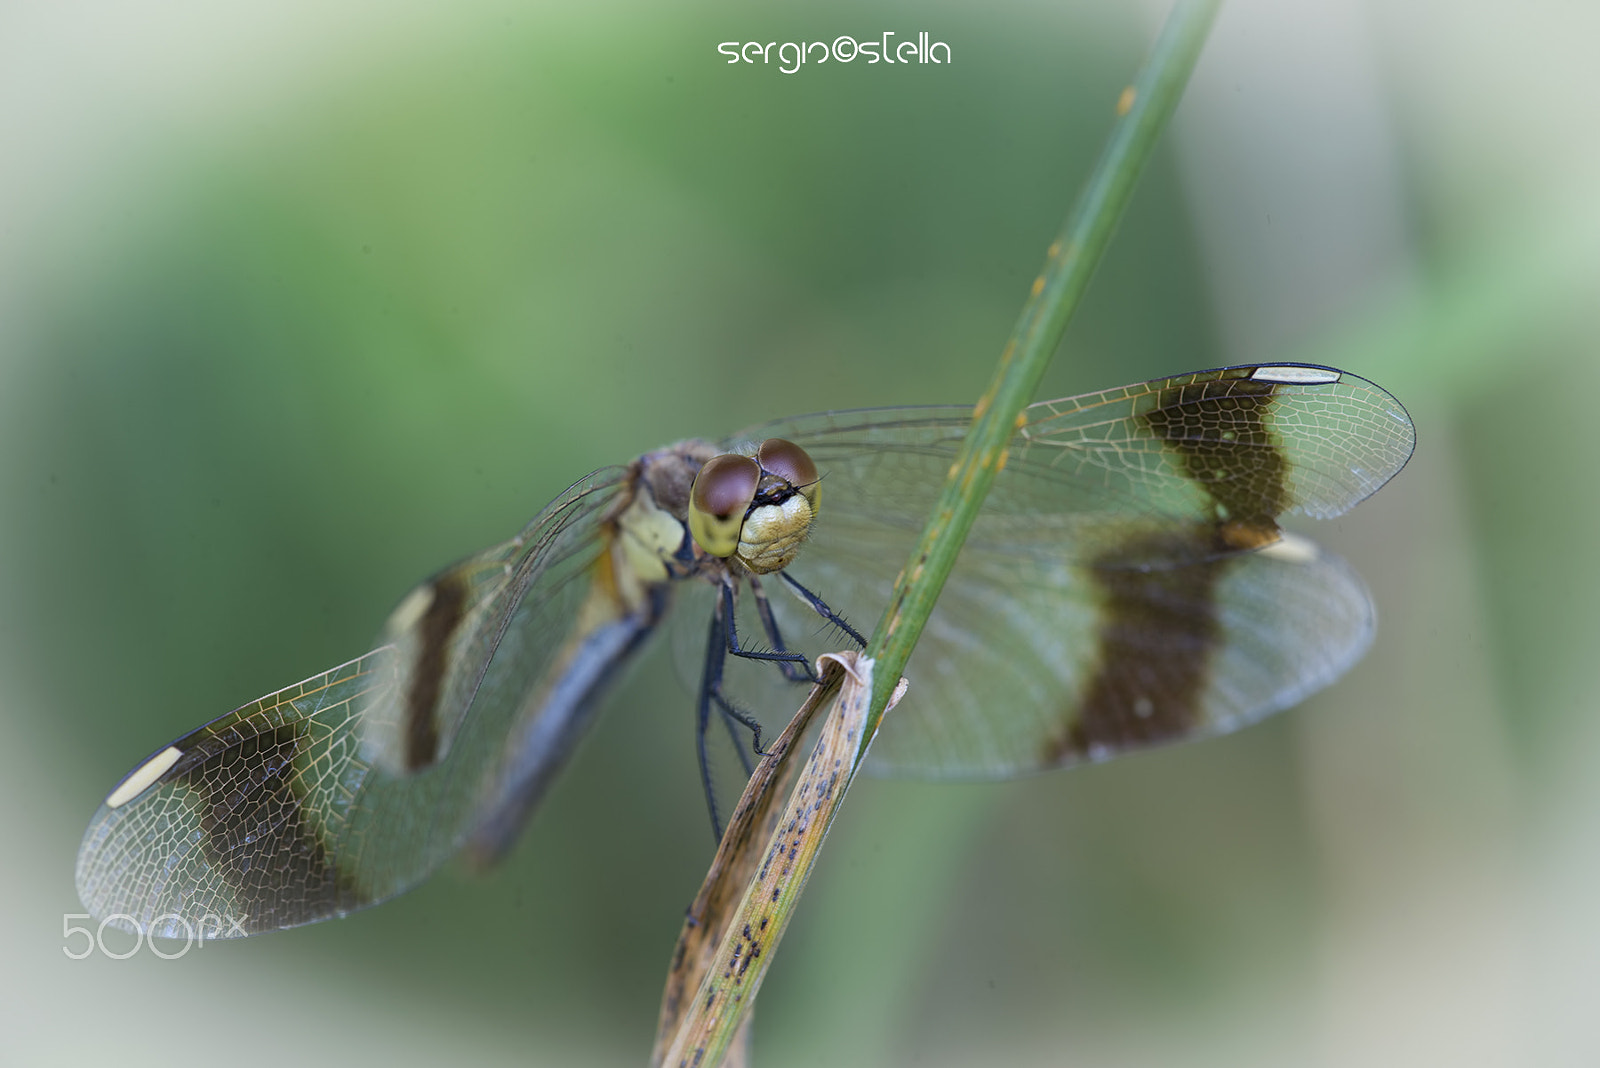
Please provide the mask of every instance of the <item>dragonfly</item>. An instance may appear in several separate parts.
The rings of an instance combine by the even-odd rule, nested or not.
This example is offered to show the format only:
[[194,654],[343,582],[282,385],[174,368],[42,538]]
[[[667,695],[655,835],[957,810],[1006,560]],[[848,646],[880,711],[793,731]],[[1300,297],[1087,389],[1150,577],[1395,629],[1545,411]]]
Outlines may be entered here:
[[[373,651],[215,719],[152,753],[110,791],[86,828],[75,876],[83,905],[100,920],[156,938],[234,937],[339,917],[409,890],[459,853],[489,860],[507,851],[594,717],[603,693],[671,614],[688,615],[689,634],[703,633],[695,707],[700,771],[716,827],[713,742],[728,739],[748,762],[760,748],[760,708],[794,706],[794,688],[813,679],[804,646],[866,644],[854,624],[880,613],[973,419],[970,405],[836,411],[773,421],[720,442],[687,440],[580,478],[514,537],[433,575],[398,603]],[[868,757],[871,772],[955,779],[1002,779],[1230,731],[1297,703],[1342,675],[1372,642],[1375,608],[1352,568],[1279,522],[1286,516],[1336,517],[1383,486],[1411,457],[1416,434],[1403,405],[1378,385],[1333,367],[1262,364],[1202,371],[1033,405],[1024,412],[992,489],[905,672],[913,689],[884,723]]]

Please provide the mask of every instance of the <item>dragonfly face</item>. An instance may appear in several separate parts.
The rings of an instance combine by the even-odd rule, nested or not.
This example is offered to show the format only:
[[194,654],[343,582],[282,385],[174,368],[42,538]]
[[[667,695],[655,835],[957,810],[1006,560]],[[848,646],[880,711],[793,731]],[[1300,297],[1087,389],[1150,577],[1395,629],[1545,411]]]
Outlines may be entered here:
[[777,437],[762,441],[750,457],[730,452],[710,458],[696,476],[689,503],[688,526],[697,545],[713,556],[732,559],[749,572],[765,575],[782,569],[792,562],[812,527],[819,501],[820,485],[816,467],[802,447]]
[[[713,591],[697,709],[704,779],[706,739],[722,732],[749,753],[756,710],[792,709],[809,653],[861,636],[845,621],[877,618],[952,462],[972,409],[952,406],[831,413],[779,421],[723,443],[684,442],[575,482],[515,537],[434,576],[401,601],[373,652],[218,718],[154,753],[110,792],[91,822],[77,858],[79,895],[94,915],[162,937],[251,933],[337,916],[403,892],[463,849],[491,858],[507,848],[588,724],[602,691],[659,625],[682,589]],[[912,694],[886,721],[869,762],[878,772],[993,779],[1108,757],[1141,746],[1226,732],[1300,700],[1342,674],[1371,641],[1372,607],[1364,585],[1343,563],[1278,527],[1282,515],[1336,516],[1376,490],[1406,463],[1415,438],[1404,408],[1380,387],[1335,369],[1275,364],[1202,372],[1031,406],[909,667]],[[768,599],[764,583],[776,582],[796,596]]]

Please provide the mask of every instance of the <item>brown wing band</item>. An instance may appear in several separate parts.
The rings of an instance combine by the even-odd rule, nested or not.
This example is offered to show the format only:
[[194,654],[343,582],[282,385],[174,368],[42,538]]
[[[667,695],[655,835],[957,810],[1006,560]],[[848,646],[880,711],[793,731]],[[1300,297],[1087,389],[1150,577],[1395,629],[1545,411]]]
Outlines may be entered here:
[[439,737],[436,710],[449,660],[449,643],[464,618],[467,592],[464,580],[456,573],[447,573],[434,582],[429,606],[418,626],[417,661],[406,696],[405,767],[412,771],[431,765],[438,757]]
[[[1276,386],[1246,377],[1218,377],[1169,386],[1138,416],[1150,432],[1181,458],[1188,477],[1207,492],[1214,505],[1213,523],[1130,541],[1104,556],[1089,572],[1100,600],[1098,667],[1079,700],[1079,706],[1066,731],[1048,743],[1045,758],[1052,763],[1176,739],[1193,731],[1201,722],[1212,657],[1223,637],[1217,614],[1216,585],[1232,554],[1263,547],[1280,539],[1277,517],[1289,506],[1288,463],[1266,420]],[[1177,557],[1201,561],[1177,567],[1140,566],[1138,561]],[[1174,540],[1199,542],[1178,552]]]
[[1210,496],[1216,507],[1218,547],[1225,550],[1256,547],[1277,540],[1277,517],[1289,507],[1288,462],[1265,421],[1276,389],[1274,383],[1242,378],[1218,378],[1172,386],[1160,392],[1154,406],[1139,416],[1149,430],[1182,458],[1187,475]]
[[240,738],[177,777],[198,799],[202,832],[200,842],[209,862],[233,890],[246,915],[242,922],[250,932],[288,926],[357,907],[361,903],[353,885],[341,878],[313,827],[305,818],[295,758],[310,742],[305,723],[285,724],[256,735]]
[[1098,568],[1091,573],[1101,595],[1097,670],[1080,698],[1078,710],[1065,733],[1049,742],[1045,756],[1049,764],[1116,752],[1180,737],[1196,728],[1202,718],[1201,700],[1207,686],[1212,655],[1223,635],[1215,610],[1215,588],[1226,558],[1173,568],[1143,570],[1123,567]]

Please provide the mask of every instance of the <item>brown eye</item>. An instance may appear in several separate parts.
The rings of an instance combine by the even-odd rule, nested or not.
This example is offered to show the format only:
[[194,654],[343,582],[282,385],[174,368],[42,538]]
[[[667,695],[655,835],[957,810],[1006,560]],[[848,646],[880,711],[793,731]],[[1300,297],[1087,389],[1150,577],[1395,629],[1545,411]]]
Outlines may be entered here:
[[760,478],[760,466],[752,458],[734,454],[722,454],[708,460],[697,475],[690,493],[688,516],[691,535],[706,552],[719,557],[730,557],[737,548],[745,513],[753,500]]
[[723,454],[714,457],[704,464],[694,482],[691,494],[691,506],[717,519],[725,519],[737,513],[741,515],[748,507],[756,491],[761,471],[755,461],[747,457],[734,454]]
[[762,442],[758,450],[758,459],[762,468],[766,471],[784,478],[790,485],[803,492],[817,483],[818,473],[814,463],[803,448],[785,439],[769,438]]

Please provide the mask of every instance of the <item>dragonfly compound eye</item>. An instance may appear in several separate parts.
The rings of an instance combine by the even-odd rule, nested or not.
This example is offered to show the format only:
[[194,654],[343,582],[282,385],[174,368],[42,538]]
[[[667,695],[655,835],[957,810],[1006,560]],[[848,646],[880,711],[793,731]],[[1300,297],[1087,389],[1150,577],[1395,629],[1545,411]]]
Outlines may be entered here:
[[815,510],[820,483],[816,466],[805,450],[797,444],[781,438],[770,438],[763,441],[758,449],[757,458],[764,471],[781,477],[806,498]]
[[728,558],[737,550],[746,513],[755,495],[761,476],[760,464],[748,457],[734,454],[722,454],[709,459],[698,472],[691,489],[688,516],[690,531],[695,541],[706,552],[718,557]]

